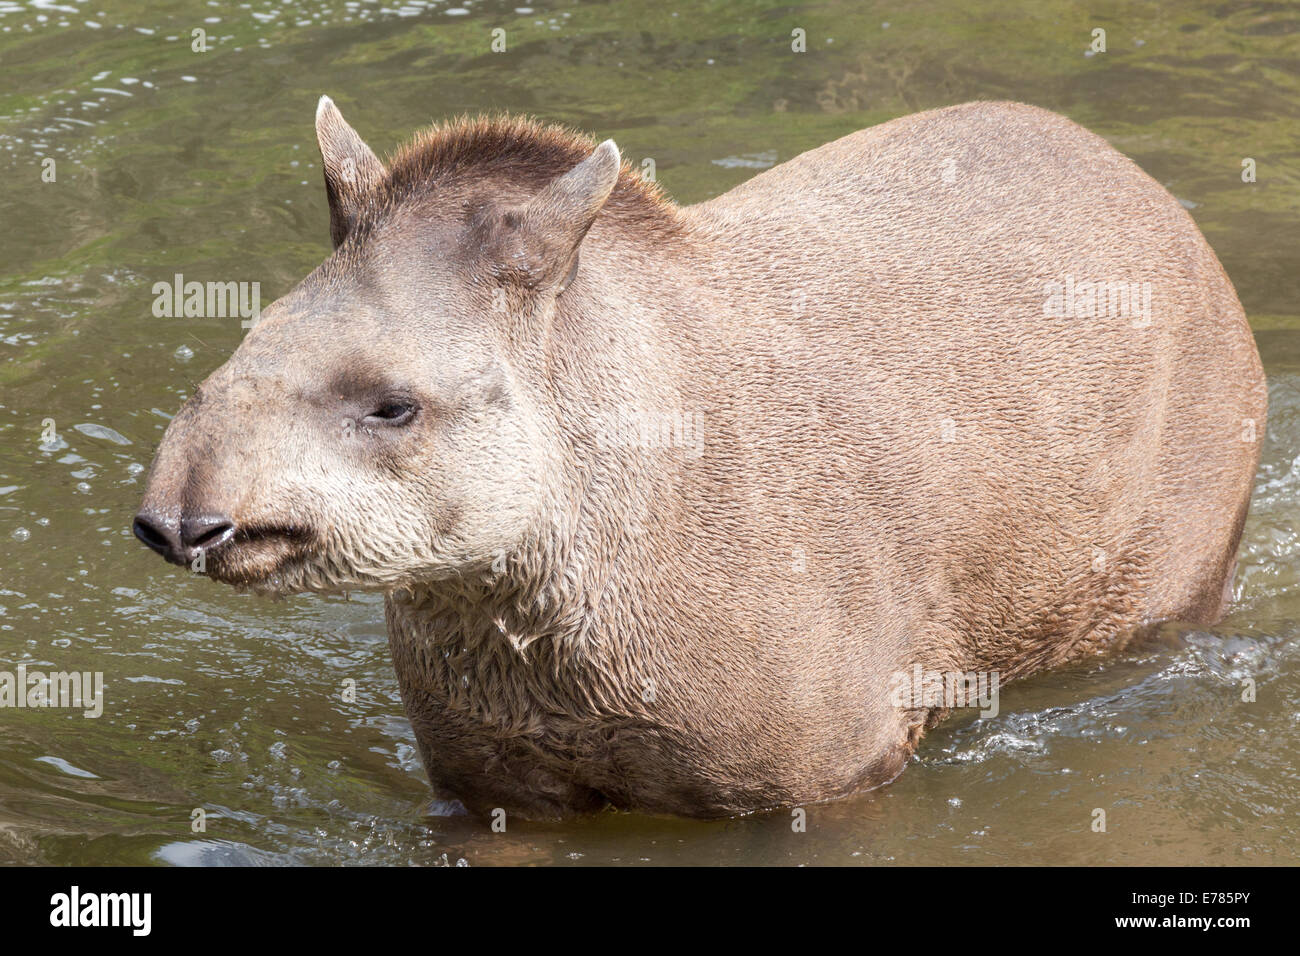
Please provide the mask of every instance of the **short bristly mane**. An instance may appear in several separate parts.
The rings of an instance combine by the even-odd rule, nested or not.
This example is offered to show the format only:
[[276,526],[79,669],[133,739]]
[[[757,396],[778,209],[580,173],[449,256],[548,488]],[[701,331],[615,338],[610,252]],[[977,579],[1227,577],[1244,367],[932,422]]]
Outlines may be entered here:
[[[589,136],[559,125],[545,124],[526,116],[496,115],[471,117],[465,115],[433,126],[399,149],[388,165],[388,174],[378,188],[375,206],[382,211],[430,194],[438,189],[498,178],[534,193],[590,156],[597,143]],[[682,224],[678,207],[662,193],[657,184],[644,178],[625,159],[617,183],[600,214],[646,229],[677,231]]]

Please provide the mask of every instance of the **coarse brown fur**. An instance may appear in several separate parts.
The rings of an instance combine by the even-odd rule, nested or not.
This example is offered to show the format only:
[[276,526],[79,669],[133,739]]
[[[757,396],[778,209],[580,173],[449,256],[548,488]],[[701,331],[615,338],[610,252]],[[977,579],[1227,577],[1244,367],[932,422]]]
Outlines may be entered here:
[[[399,150],[388,166],[388,172],[374,193],[379,208],[397,206],[418,197],[427,197],[458,183],[479,183],[505,180],[526,191],[536,192],[589,157],[595,144],[590,138],[556,125],[545,125],[527,117],[505,114],[488,117],[462,117],[429,128]],[[621,164],[617,180],[601,210],[601,217],[619,221],[629,228],[657,229],[670,233],[679,231],[684,221],[677,206],[665,197],[656,182],[635,171],[629,164]]]
[[[1263,373],[1240,303],[1214,255],[1178,201],[1101,139],[1055,114],[1013,103],[977,103],[905,117],[813,149],[700,206],[677,207],[618,160],[613,146],[519,119],[462,120],[432,129],[383,166],[327,100],[318,114],[336,253],[277,304],[172,422],[155,463],[141,516],[150,545],[230,583],[273,593],[367,587],[385,592],[390,643],[404,700],[433,787],[472,809],[554,817],[606,805],[707,817],[824,800],[892,780],[943,707],[897,701],[898,674],[994,671],[1009,680],[1117,645],[1138,629],[1169,618],[1209,624],[1221,615],[1255,472],[1266,411]],[[1052,288],[1103,283],[1090,305],[1054,306]],[[1125,313],[1117,284],[1150,290],[1149,314]],[[196,515],[229,533],[203,544]]]

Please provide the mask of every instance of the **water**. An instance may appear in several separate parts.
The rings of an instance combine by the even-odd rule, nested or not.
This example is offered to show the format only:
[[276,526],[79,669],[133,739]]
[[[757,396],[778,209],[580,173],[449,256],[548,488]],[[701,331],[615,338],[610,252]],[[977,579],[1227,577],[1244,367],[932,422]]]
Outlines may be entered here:
[[[0,3],[0,622],[0,668],[103,671],[107,705],[98,720],[63,710],[0,710],[0,862],[184,864],[409,863],[1295,863],[1300,842],[1300,668],[1297,505],[1300,501],[1300,264],[1297,260],[1300,8],[1273,4],[1183,2],[1176,11],[1135,3],[1028,2],[867,4],[667,3],[312,2],[186,3],[152,0],[121,14],[102,2]],[[1184,200],[1232,276],[1255,329],[1271,383],[1271,422],[1229,619],[1211,631],[1171,628],[1127,654],[1009,685],[994,720],[955,719],[931,734],[901,780],[880,791],[807,811],[807,832],[795,832],[788,811],[708,824],[611,812],[564,825],[514,822],[501,834],[431,801],[395,686],[377,597],[253,599],[181,572],[145,550],[127,532],[153,449],[182,398],[239,343],[238,319],[154,319],[151,286],[182,272],[187,279],[260,282],[264,304],[285,291],[328,253],[327,215],[311,126],[318,95],[328,92],[381,154],[433,118],[495,108],[527,111],[614,138],[637,165],[651,158],[660,181],[682,203],[713,197],[768,166],[852,130],[916,110],[979,98],[1019,98],[1063,112],[1104,135]],[[1107,52],[1086,56],[1094,26],[1107,30]],[[1241,182],[1242,159],[1257,161],[1258,182]],[[807,53],[790,51],[792,29],[806,30]],[[489,51],[496,27],[506,30],[507,52]],[[206,29],[209,52],[192,50],[194,28]],[[1106,811],[1106,833],[1092,832],[1093,810]],[[1241,702],[1246,677],[1255,680],[1256,702]],[[55,182],[42,182],[43,159],[54,159]],[[206,832],[191,829],[196,809],[206,812]]]

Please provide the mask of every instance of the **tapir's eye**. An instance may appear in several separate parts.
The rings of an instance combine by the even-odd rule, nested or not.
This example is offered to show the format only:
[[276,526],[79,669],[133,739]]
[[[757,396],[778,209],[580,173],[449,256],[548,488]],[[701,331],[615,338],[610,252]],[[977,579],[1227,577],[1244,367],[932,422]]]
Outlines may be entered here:
[[381,424],[387,426],[399,426],[407,424],[414,418],[417,409],[414,404],[403,401],[393,401],[382,404],[379,408],[367,415],[365,419],[366,423]]

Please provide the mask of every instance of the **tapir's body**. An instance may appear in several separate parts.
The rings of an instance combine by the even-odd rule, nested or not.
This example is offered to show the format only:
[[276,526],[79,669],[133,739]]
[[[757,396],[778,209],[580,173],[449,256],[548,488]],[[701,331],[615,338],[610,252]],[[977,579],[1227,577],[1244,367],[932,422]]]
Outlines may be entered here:
[[[378,269],[365,244],[477,251],[454,266],[492,281],[461,281],[447,297],[419,278],[401,312],[395,354],[434,347],[444,312],[472,313],[492,342],[511,424],[496,445],[516,448],[438,515],[432,556],[386,560],[326,502],[336,486],[324,475],[362,466],[330,459],[267,482],[265,463],[251,480],[276,490],[253,493],[209,460],[238,435],[220,414],[182,413],[160,452],[143,514],[184,522],[188,512],[222,510],[234,524],[290,528],[295,549],[273,576],[213,550],[214,577],[269,590],[371,586],[386,590],[390,639],[404,699],[434,788],[472,808],[548,816],[614,805],[695,816],[825,800],[893,779],[940,707],[899,705],[899,675],[996,670],[1003,681],[1094,652],[1162,619],[1214,622],[1223,610],[1264,430],[1265,385],[1250,329],[1224,271],[1178,201],[1102,140],[1056,115],[1016,104],[975,104],[902,118],[805,153],[700,206],[677,208],[635,185],[626,167],[569,248],[541,223],[586,189],[578,170],[544,202],[527,199],[573,165],[550,132],[512,133],[539,137],[537,169],[474,162],[445,145],[455,126],[365,177],[349,207],[347,182],[330,184],[337,254],[287,299],[202,390],[226,420],[254,401],[250,379],[298,382],[308,312],[346,312],[352,272]],[[384,488],[457,450],[448,437],[422,433],[420,451],[403,451]],[[509,532],[456,533],[492,497],[499,480]],[[385,255],[384,284],[401,283],[419,263]],[[326,121],[322,151],[354,149]],[[488,306],[492,284],[507,288],[505,312]],[[493,218],[493,194],[522,210]]]

